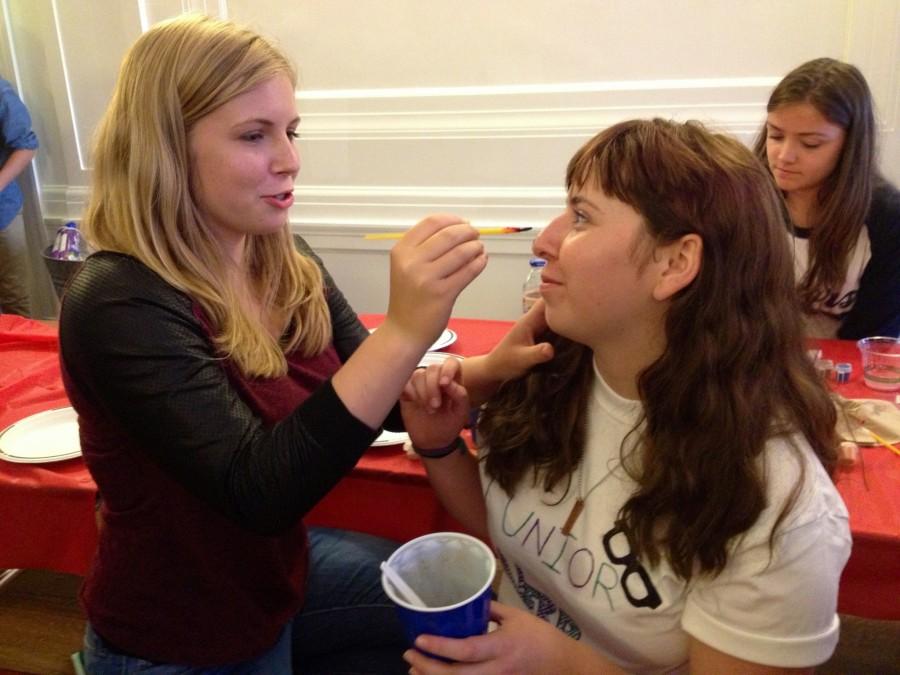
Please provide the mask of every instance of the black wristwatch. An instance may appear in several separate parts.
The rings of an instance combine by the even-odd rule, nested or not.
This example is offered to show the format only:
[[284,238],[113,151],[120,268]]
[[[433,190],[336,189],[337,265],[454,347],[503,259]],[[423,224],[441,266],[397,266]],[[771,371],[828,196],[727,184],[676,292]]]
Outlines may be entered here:
[[438,459],[451,455],[454,451],[458,451],[462,454],[468,453],[468,448],[462,437],[457,436],[452,443],[446,446],[432,449],[423,449],[419,448],[413,444],[413,449],[416,454],[427,459]]

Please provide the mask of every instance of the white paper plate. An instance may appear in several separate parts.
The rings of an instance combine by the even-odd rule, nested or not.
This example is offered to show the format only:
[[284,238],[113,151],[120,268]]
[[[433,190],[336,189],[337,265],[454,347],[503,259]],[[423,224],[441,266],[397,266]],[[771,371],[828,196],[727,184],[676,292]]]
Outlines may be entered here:
[[[447,328],[442,333],[434,344],[429,347],[428,352],[442,349],[451,345],[456,342],[458,335],[451,329]],[[368,332],[372,333],[377,329],[375,328],[370,328]]]
[[428,351],[433,351],[442,349],[451,345],[457,341],[457,334],[452,329],[446,328],[436,342],[430,347]]
[[401,445],[410,439],[406,432],[395,432],[384,430],[381,434],[371,445],[371,447],[380,447],[396,445]]
[[81,452],[76,411],[71,406],[46,411],[29,416],[11,425],[0,433],[0,459],[11,462],[24,463],[42,463],[55,462],[80,456]]
[[[406,432],[395,432],[384,430],[380,436],[371,444],[371,447],[379,447],[397,445],[401,445],[410,439]],[[429,352],[424,355],[419,364],[421,366],[425,366],[442,363],[446,358],[456,358],[462,360],[463,356],[445,352]]]

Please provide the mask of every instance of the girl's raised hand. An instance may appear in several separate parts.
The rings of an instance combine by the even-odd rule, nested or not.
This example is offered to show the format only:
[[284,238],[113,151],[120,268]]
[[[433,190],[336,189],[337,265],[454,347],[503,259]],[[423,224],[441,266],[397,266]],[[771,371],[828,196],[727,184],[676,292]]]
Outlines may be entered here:
[[485,402],[499,387],[503,382],[521,377],[534,367],[553,358],[554,352],[552,345],[548,342],[538,341],[547,330],[543,300],[538,300],[528,312],[521,317],[497,345],[486,355],[469,358],[464,362],[462,380],[466,387],[473,405],[478,406]]
[[427,218],[415,226],[400,239],[391,251],[391,281],[389,306],[385,319],[376,332],[364,341],[332,378],[332,387],[348,410],[363,423],[374,429],[380,425],[403,390],[411,373],[427,349],[447,325],[453,304],[461,290],[484,269],[487,259],[477,231],[456,216],[436,215]]
[[540,342],[539,339],[548,329],[545,316],[543,299],[538,299],[526,314],[519,318],[512,328],[491,351],[486,358],[488,370],[500,381],[515,379],[522,376],[535,366],[551,359],[554,353],[552,345],[547,342]]
[[409,338],[426,346],[431,344],[446,326],[454,303],[459,294],[486,267],[487,257],[477,230],[457,216],[440,214],[427,217],[406,233],[391,250],[390,298],[385,323]]
[[406,386],[400,400],[405,427],[415,447],[427,449],[447,446],[453,441],[468,421],[470,408],[466,390],[459,382],[459,359],[448,358],[441,364],[436,364],[415,370]]
[[419,368],[410,379],[404,391],[404,400],[414,401],[428,412],[436,412],[447,403],[444,399],[444,394],[453,382],[461,383],[463,363],[460,359],[449,357],[440,363],[431,365],[426,368]]

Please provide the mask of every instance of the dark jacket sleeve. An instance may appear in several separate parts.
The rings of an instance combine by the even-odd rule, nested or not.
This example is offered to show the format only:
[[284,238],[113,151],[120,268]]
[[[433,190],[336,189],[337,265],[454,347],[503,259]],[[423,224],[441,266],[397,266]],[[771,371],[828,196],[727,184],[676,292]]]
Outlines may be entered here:
[[76,408],[86,404],[119,434],[123,434],[187,489],[252,531],[268,534],[284,531],[319,501],[354,465],[378,434],[354,417],[337,397],[329,380],[283,421],[267,429],[237,393],[192,311],[192,302],[136,260],[117,254],[101,253],[90,257],[67,291],[60,319],[60,349],[68,392]]
[[[300,253],[309,257],[316,261],[322,271],[327,294],[327,298],[332,322],[334,344],[342,363],[346,361],[364,339],[369,336],[369,332],[360,321],[357,314],[352,308],[334,281],[323,262],[304,239],[298,234],[293,235],[295,246]],[[399,405],[395,405],[384,422],[384,427],[393,431],[400,431],[404,429]]]
[[900,336],[900,191],[885,182],[876,189],[866,222],[871,248],[871,257],[862,275],[855,305],[842,322],[837,335],[842,339],[858,339],[869,336]]

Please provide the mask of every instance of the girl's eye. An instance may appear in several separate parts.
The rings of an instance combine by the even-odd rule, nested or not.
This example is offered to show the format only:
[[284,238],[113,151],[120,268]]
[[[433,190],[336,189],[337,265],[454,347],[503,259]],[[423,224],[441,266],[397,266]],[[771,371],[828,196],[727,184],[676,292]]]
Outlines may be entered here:
[[246,133],[241,136],[242,140],[253,142],[259,141],[263,136],[262,132],[256,131]]
[[814,144],[804,143],[802,144],[805,148],[810,149],[814,149],[819,148],[821,144]]
[[783,136],[770,133],[767,137],[770,140],[777,141],[782,140]]
[[585,214],[575,209],[573,212],[574,217],[573,222],[576,224],[582,224],[588,221]]
[[287,135],[292,141],[299,139],[299,134],[300,133],[295,130],[288,130]]

